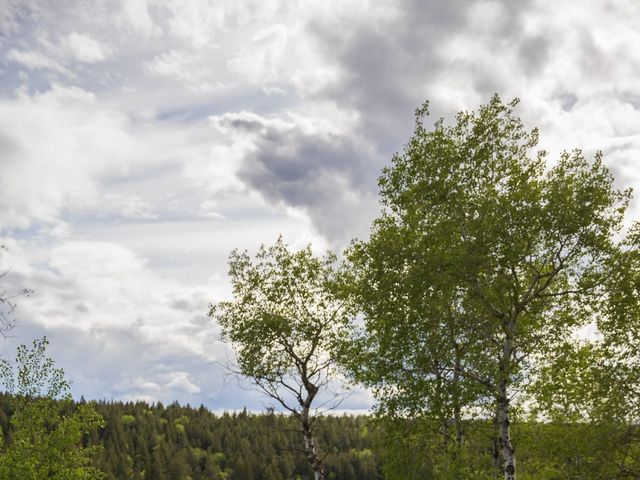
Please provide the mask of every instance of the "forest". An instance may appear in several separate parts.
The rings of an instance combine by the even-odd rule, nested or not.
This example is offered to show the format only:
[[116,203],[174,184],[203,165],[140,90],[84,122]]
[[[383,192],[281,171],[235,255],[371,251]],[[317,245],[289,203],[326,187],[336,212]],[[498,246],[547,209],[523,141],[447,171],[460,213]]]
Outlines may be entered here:
[[[253,414],[244,411],[215,415],[203,407],[193,408],[175,403],[167,406],[160,404],[109,402],[98,402],[93,405],[104,421],[102,427],[88,433],[82,442],[87,448],[99,447],[93,458],[93,465],[107,475],[103,477],[112,480],[126,479],[141,480],[205,480],[251,480],[310,479],[313,475],[304,456],[300,453],[295,438],[298,430],[290,417],[275,413]],[[380,478],[380,461],[373,451],[375,439],[366,416],[343,416],[324,417],[318,426],[317,434],[322,444],[331,447],[326,453],[327,469],[330,478],[350,480]],[[0,426],[8,433],[13,407],[12,398],[0,396]],[[58,404],[62,415],[77,408],[79,404],[69,401]]]
[[[81,443],[84,448],[97,448],[90,463],[103,474],[95,478],[145,480],[310,480],[314,475],[297,441],[298,428],[290,416],[269,412],[254,414],[243,411],[215,415],[203,407],[125,402],[94,402],[93,406],[103,420],[101,427],[87,432]],[[633,462],[640,440],[640,431],[636,426],[525,422],[517,426],[515,434],[522,455],[519,459],[524,478],[578,478],[582,479],[635,478],[633,470],[624,468]],[[373,418],[369,416],[336,415],[323,417],[318,425],[317,434],[326,461],[327,479],[372,480],[384,478],[383,464],[396,472],[397,478],[424,479],[440,478],[435,471],[438,467],[428,457],[433,447],[420,431],[422,427],[415,422],[403,425],[401,436],[396,428],[393,434],[385,436]],[[474,455],[491,465],[493,452],[483,447],[483,435],[490,439],[491,425],[479,424],[473,428]],[[0,427],[8,433],[16,399],[0,395]],[[59,401],[59,415],[67,415],[85,402]],[[472,475],[463,478],[479,478]]]
[[[263,414],[229,413],[217,416],[202,408],[140,403],[73,402],[65,375],[46,354],[46,338],[19,348],[15,362],[3,361],[0,376],[7,392],[2,398],[0,424],[3,430],[0,479],[125,479],[391,479],[463,480],[468,479],[640,479],[640,224],[626,217],[632,191],[618,189],[600,151],[587,159],[581,150],[566,151],[553,161],[539,146],[539,130],[528,130],[514,112],[519,100],[504,103],[497,95],[475,112],[460,112],[451,123],[440,119],[427,128],[428,103],[417,109],[413,136],[382,172],[378,180],[381,211],[366,240],[355,240],[339,255],[330,251],[318,256],[311,245],[294,251],[281,236],[274,244],[261,246],[255,255],[235,249],[228,258],[232,298],[210,304],[209,315],[236,353],[230,372],[249,380],[277,410]],[[368,388],[376,401],[370,417],[331,415],[354,384]]]

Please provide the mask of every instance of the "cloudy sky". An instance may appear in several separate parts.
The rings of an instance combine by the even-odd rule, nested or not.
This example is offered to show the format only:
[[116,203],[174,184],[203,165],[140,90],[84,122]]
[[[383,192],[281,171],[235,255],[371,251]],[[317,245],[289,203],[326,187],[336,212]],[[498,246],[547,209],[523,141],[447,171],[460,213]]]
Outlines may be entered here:
[[[90,398],[159,400],[202,403],[213,409],[262,408],[260,397],[235,385],[218,367],[231,353],[220,341],[217,327],[206,316],[208,303],[229,296],[225,259],[232,248],[255,250],[262,243],[272,243],[280,232],[292,246],[341,249],[352,237],[366,237],[370,221],[378,213],[376,177],[411,134],[414,109],[428,98],[435,118],[478,107],[494,93],[523,99],[518,112],[529,126],[540,126],[543,146],[556,156],[561,149],[579,147],[589,154],[601,148],[621,187],[640,187],[640,8],[639,2],[585,1],[338,0],[320,2],[277,0],[0,0],[0,242],[10,248],[1,267],[11,269],[2,286],[12,291],[28,286],[36,293],[19,301],[19,325],[0,347],[7,356],[15,345],[45,334],[50,338],[52,354],[74,382],[73,393]],[[343,407],[366,410],[370,398],[358,391]],[[640,202],[634,200],[631,216],[640,217]]]

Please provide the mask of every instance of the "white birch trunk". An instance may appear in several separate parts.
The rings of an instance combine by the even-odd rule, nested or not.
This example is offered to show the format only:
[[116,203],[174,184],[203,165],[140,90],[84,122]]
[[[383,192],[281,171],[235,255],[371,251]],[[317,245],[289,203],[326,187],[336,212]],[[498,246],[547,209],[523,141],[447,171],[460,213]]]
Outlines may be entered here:
[[508,387],[512,356],[514,352],[515,318],[511,317],[505,324],[505,338],[503,346],[502,358],[500,364],[500,372],[501,376],[499,382],[497,404],[497,420],[499,431],[500,446],[502,451],[502,455],[504,476],[504,480],[516,480],[516,458],[510,434],[510,419],[509,415],[510,411],[509,389]]
[[511,441],[510,430],[509,407],[509,403],[508,398],[505,396],[499,400],[498,413],[498,421],[500,432],[500,440],[503,460],[504,478],[506,480],[516,480],[516,458],[514,449]]
[[308,409],[304,409],[301,416],[301,421],[303,433],[305,453],[314,473],[314,480],[325,480],[325,475],[323,463],[318,455],[313,437],[309,420],[309,414]]

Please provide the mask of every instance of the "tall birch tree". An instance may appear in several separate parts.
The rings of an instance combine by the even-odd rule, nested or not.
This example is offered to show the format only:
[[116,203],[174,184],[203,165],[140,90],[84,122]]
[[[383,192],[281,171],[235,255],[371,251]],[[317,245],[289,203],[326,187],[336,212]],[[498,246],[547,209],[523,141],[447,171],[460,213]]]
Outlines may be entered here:
[[[452,126],[439,119],[431,130],[424,125],[428,105],[417,110],[415,131],[403,152],[396,154],[379,179],[382,214],[373,224],[370,240],[353,244],[349,251],[351,285],[364,316],[363,334],[357,343],[359,359],[351,365],[356,376],[374,389],[380,414],[408,418],[421,415],[438,420],[444,444],[456,439],[459,453],[465,442],[465,420],[475,416],[494,419],[494,463],[506,480],[517,479],[516,453],[511,431],[514,409],[523,399],[525,386],[556,347],[568,341],[575,329],[592,321],[578,305],[589,296],[596,295],[615,246],[614,237],[620,226],[630,193],[617,191],[600,153],[588,161],[579,150],[564,152],[552,166],[548,166],[545,151],[537,150],[538,130],[528,131],[513,111],[518,101],[505,104],[496,96],[475,112],[459,112]],[[463,470],[456,471],[453,478],[466,478]]]
[[343,398],[336,377],[336,357],[340,346],[347,337],[353,309],[348,301],[340,300],[334,293],[336,256],[329,252],[321,258],[314,256],[310,246],[296,252],[291,251],[280,237],[274,245],[260,248],[254,260],[245,252],[232,251],[229,262],[229,273],[233,289],[233,300],[220,302],[211,307],[210,315],[216,319],[222,330],[223,338],[231,342],[235,350],[240,372],[251,380],[260,391],[287,411],[300,423],[302,445],[316,480],[325,480],[324,460],[319,452],[313,426],[322,410],[335,408]]

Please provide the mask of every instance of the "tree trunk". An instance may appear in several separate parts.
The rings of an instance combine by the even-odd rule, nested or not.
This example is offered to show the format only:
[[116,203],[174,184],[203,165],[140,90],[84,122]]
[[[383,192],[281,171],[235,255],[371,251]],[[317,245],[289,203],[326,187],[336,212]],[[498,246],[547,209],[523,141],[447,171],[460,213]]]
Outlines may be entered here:
[[303,409],[301,416],[301,420],[304,442],[304,446],[308,461],[314,472],[314,480],[325,480],[325,476],[324,465],[317,452],[314,439],[312,434],[310,421],[309,420],[309,413],[308,409]]
[[452,392],[452,421],[454,428],[455,438],[455,442],[452,453],[452,458],[454,466],[453,477],[456,480],[463,480],[462,471],[463,467],[461,464],[463,441],[463,430],[461,410],[461,380],[460,375],[462,359],[462,350],[458,344],[454,342],[455,354],[455,358],[454,371],[452,381],[453,385]]
[[500,439],[499,428],[499,423],[498,419],[499,415],[498,411],[498,407],[496,404],[496,409],[493,420],[494,434],[492,440],[492,449],[491,453],[492,455],[495,474],[495,478],[498,479],[502,476],[503,470],[500,460],[501,455],[500,448],[501,443]]
[[500,441],[503,459],[504,477],[505,480],[516,480],[516,458],[514,449],[511,441],[510,430],[509,407],[509,401],[506,395],[498,399],[498,424],[500,431]]
[[500,441],[496,434],[492,439],[492,452],[491,450],[493,461],[495,479],[498,480],[501,475],[503,470],[502,466],[500,462]]
[[456,440],[456,447],[458,452],[462,449],[463,441],[463,430],[461,412],[461,394],[462,396],[461,387],[460,375],[462,360],[462,351],[460,346],[456,342],[455,347],[455,365],[453,379],[454,388],[453,393],[454,397],[453,404],[453,419],[455,428]]
[[497,421],[499,432],[500,446],[502,451],[502,455],[504,474],[504,480],[516,480],[516,460],[515,451],[511,441],[509,412],[510,414],[509,385],[509,380],[511,367],[511,363],[514,352],[515,316],[512,316],[504,325],[505,338],[500,366],[500,377],[498,385],[497,408]]

